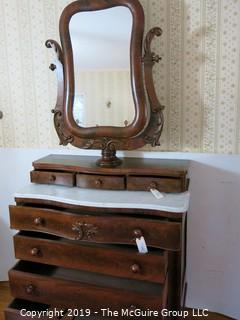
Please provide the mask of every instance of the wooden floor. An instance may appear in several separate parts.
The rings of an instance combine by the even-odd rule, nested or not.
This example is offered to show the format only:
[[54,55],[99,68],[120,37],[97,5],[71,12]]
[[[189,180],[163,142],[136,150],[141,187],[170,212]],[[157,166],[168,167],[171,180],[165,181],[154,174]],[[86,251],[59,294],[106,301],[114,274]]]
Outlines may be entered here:
[[6,307],[11,301],[12,299],[10,295],[9,287],[8,282],[0,282],[0,320],[3,320],[3,311]]
[[[4,320],[4,318],[3,311],[6,307],[11,301],[12,299],[10,295],[9,285],[8,282],[0,282],[0,320]],[[209,315],[207,318],[203,317],[193,317],[191,316],[187,318],[188,320],[195,319],[199,318],[203,320],[203,319],[214,320],[222,320],[233,319],[228,317],[227,317],[213,313],[209,314]],[[190,309],[186,309],[190,312],[188,313],[191,314],[191,310]]]

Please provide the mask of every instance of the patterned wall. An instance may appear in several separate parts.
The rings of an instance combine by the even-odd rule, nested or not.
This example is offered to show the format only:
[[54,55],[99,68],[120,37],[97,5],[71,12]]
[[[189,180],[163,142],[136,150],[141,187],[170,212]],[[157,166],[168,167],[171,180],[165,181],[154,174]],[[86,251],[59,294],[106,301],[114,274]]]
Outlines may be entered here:
[[[240,153],[240,0],[141,0],[146,13],[148,28],[157,25],[162,27],[164,33],[161,39],[155,42],[155,49],[164,58],[155,69],[154,73],[158,94],[162,103],[166,105],[165,116],[166,122],[161,142],[160,150],[232,153]],[[71,1],[63,0],[0,0],[0,109],[4,114],[4,118],[0,122],[0,147],[57,147],[57,138],[53,128],[52,117],[50,110],[55,106],[56,82],[54,75],[48,70],[48,66],[52,59],[52,54],[44,47],[44,43],[47,38],[58,38],[57,32],[58,18],[63,7]]]

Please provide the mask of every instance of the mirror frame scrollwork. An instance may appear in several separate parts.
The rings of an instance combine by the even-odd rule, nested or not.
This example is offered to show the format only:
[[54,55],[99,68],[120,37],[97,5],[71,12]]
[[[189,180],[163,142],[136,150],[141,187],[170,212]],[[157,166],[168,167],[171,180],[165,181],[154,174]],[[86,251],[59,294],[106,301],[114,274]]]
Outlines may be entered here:
[[[150,30],[147,34],[143,46],[144,28],[144,12],[142,7],[138,0],[79,0],[69,4],[63,11],[60,20],[59,26],[61,45],[56,41],[50,39],[46,41],[46,48],[53,48],[56,54],[56,62],[50,65],[50,69],[56,72],[58,84],[57,102],[55,107],[52,111],[54,114],[54,124],[61,144],[66,145],[70,143],[74,146],[85,149],[102,149],[102,158],[98,160],[98,165],[104,167],[115,167],[121,164],[121,160],[116,157],[116,150],[131,150],[139,148],[147,144],[154,146],[159,145],[159,139],[161,135],[164,123],[163,110],[164,108],[158,100],[154,85],[152,71],[154,64],[159,62],[161,58],[156,54],[151,51],[151,44],[154,37],[162,35],[162,30],[157,27]],[[131,11],[133,19],[130,53],[131,82],[133,98],[135,106],[135,117],[132,123],[124,127],[104,126],[90,127],[84,128],[77,125],[73,117],[74,87],[74,70],[72,46],[69,29],[70,20],[73,15],[79,12],[108,9],[117,6],[125,6]]]

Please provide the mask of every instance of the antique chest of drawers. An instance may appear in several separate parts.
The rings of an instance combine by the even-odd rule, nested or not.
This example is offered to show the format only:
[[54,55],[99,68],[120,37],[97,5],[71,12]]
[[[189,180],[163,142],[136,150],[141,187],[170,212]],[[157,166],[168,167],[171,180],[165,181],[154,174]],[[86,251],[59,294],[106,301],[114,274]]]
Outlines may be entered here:
[[[20,260],[9,272],[10,287],[14,301],[5,311],[6,319],[21,319],[20,310],[52,310],[51,308],[64,311],[62,317],[67,319],[77,317],[92,319],[109,318],[102,310],[107,309],[119,313],[111,318],[142,319],[135,311],[157,311],[158,315],[149,314],[148,319],[162,319],[161,310],[165,308],[178,311],[183,302],[185,282],[186,238],[186,214],[189,200],[187,174],[188,162],[182,161],[139,160],[136,167],[134,159],[128,159],[125,163],[126,167],[122,166],[118,168],[106,170],[102,173],[100,168],[94,166],[95,160],[88,157],[56,156],[49,156],[33,163],[34,169],[30,174],[32,183],[15,195],[16,205],[10,206],[10,216],[11,228],[19,231],[14,237],[15,257]],[[162,199],[156,199],[150,190],[165,192]]]

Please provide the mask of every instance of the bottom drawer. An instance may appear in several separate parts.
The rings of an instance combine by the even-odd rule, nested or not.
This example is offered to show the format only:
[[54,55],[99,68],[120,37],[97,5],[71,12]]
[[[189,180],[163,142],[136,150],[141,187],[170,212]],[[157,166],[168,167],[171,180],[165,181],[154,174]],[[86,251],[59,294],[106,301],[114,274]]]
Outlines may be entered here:
[[[31,312],[42,312],[50,309],[50,305],[40,304],[28,301],[17,299],[16,299],[4,310],[5,320],[10,320],[27,319],[31,319],[29,318],[24,316],[26,312],[30,313]],[[47,317],[43,316],[38,316],[40,317],[35,317],[41,320],[47,320]]]
[[10,284],[12,295],[16,298],[42,303],[49,303],[56,306],[68,308],[89,308],[93,314],[102,315],[102,308],[109,308],[122,314],[122,310],[133,310],[137,309],[146,310],[155,310],[161,315],[161,308],[166,307],[167,287],[159,284],[155,284],[146,282],[105,276],[94,273],[85,272],[67,269],[34,263],[20,261],[9,273]]
[[[82,309],[84,310],[78,309],[72,309],[56,308],[52,306],[47,305],[34,302],[27,301],[27,300],[16,299],[4,310],[5,320],[23,320],[30,319],[47,320],[51,319],[54,320],[72,320],[76,319],[101,320],[107,318],[103,316],[87,316],[89,311]],[[114,317],[114,319],[131,319],[136,320],[140,317],[127,317],[121,316],[119,317]],[[144,319],[164,319],[159,317],[153,317],[144,317]],[[109,319],[113,319],[113,318],[108,317]]]
[[34,319],[43,320],[71,320],[76,319],[101,320],[104,318],[93,316],[95,317],[83,316],[88,314],[85,310],[63,309],[57,308],[47,305],[28,301],[26,300],[16,299],[4,310],[5,320],[26,320],[30,319],[30,320]]

